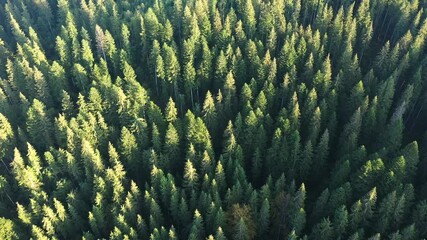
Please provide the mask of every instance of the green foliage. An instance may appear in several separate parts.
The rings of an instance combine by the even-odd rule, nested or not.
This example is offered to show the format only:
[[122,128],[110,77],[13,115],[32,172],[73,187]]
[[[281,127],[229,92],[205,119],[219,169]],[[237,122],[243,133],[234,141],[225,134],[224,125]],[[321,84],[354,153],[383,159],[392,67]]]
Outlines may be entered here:
[[0,217],[0,224],[1,228],[0,233],[0,238],[6,240],[10,240],[19,239],[19,237],[16,231],[17,230],[15,225],[13,221],[2,217],[1,219]]
[[0,1],[0,94],[0,239],[330,239],[422,239],[427,237],[425,158],[426,143],[420,137],[425,135],[426,49],[427,24],[424,1],[396,1],[376,0],[350,1],[280,0],[264,1],[242,0],[184,1],[180,0],[130,1],[81,1],[17,1]]
[[232,234],[234,239],[253,239],[255,235],[256,231],[256,226],[251,216],[251,209],[249,206],[245,205],[242,206],[238,204],[234,204],[231,208],[229,213],[227,217],[229,224],[229,230]]
[[[52,144],[52,140],[51,133],[52,128],[50,120],[48,114],[47,116],[45,105],[37,99],[34,99],[33,103],[28,110],[27,115],[27,130],[29,134],[31,140],[35,143],[37,148],[41,150],[45,150],[49,146]],[[41,139],[44,141],[37,141]]]

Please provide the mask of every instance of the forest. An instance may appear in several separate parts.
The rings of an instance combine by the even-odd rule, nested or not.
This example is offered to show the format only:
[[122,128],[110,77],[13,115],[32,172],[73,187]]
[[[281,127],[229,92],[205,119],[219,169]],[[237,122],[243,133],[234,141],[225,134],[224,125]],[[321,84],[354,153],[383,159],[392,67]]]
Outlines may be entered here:
[[231,240],[274,239],[303,240],[364,239],[415,240],[427,237],[427,0],[59,0],[0,0],[0,239],[70,239]]

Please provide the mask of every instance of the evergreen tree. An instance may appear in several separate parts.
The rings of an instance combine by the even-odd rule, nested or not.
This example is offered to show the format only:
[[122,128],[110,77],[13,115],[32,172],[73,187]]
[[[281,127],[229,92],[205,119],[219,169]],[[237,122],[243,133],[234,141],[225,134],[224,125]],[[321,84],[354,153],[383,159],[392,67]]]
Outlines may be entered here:
[[239,204],[235,204],[231,207],[228,219],[230,222],[230,233],[233,233],[233,238],[240,239],[253,239],[255,236],[255,224],[252,218],[251,214],[251,210],[249,206],[243,205],[245,206],[240,206]]
[[[52,126],[48,116],[46,112],[45,105],[35,98],[27,113],[27,130],[31,139],[35,144],[36,148],[42,151],[46,150],[48,146],[52,145],[52,139],[51,134]],[[43,142],[38,140],[43,139]]]
[[0,133],[1,131],[0,138],[0,159],[3,159],[4,157],[8,157],[8,158],[12,156],[12,153],[15,142],[14,137],[14,133],[12,129],[12,127],[8,120],[4,115],[0,113]]
[[205,236],[203,224],[203,219],[198,210],[196,208],[194,215],[193,224],[192,222],[190,233],[188,239],[194,240],[201,239]]
[[178,96],[178,82],[180,71],[180,66],[175,52],[173,48],[164,43],[162,47],[162,55],[164,62],[165,76],[167,83],[168,84],[164,87],[168,89],[168,93],[175,96],[176,100]]
[[348,212],[345,206],[341,206],[335,210],[333,222],[333,226],[335,231],[335,236],[341,236],[346,233],[347,228],[348,224]]
[[175,102],[171,99],[173,98],[169,98],[169,100],[166,106],[165,111],[165,118],[167,122],[169,122],[173,123],[177,118],[177,110],[175,104]]
[[2,230],[0,232],[0,237],[3,239],[11,239],[9,240],[19,239],[19,237],[17,233],[16,232],[16,227],[13,221],[2,217],[1,219],[0,217],[0,225],[2,226]]
[[163,146],[165,157],[165,161],[162,165],[162,169],[166,170],[170,169],[172,170],[176,169],[177,163],[178,158],[179,159],[180,155],[180,151],[179,136],[177,131],[174,126],[170,123],[169,122],[168,128],[165,135],[165,139],[164,148]]
[[184,173],[184,178],[185,186],[190,189],[198,188],[197,187],[198,180],[198,176],[197,172],[192,163],[190,160],[187,160],[185,164]]
[[208,91],[205,98],[203,105],[202,113],[202,117],[208,128],[213,135],[215,133],[217,128],[216,129],[217,123],[216,125],[217,118],[217,114],[215,106],[215,103],[211,93]]
[[425,1],[398,0],[325,1],[307,0],[236,1],[220,0],[193,1],[173,0],[135,1],[84,1],[15,0],[0,2],[0,67],[0,105],[0,239],[244,239],[422,239],[427,237],[426,177],[425,94],[427,18]]
[[259,216],[259,223],[260,233],[263,234],[267,232],[270,224],[270,205],[268,199],[264,199],[264,200],[262,203]]

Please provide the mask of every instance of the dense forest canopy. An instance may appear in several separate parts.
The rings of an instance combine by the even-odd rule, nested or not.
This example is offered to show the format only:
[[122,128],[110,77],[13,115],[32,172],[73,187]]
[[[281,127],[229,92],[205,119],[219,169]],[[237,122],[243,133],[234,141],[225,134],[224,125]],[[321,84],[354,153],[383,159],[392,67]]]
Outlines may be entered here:
[[0,0],[0,239],[216,239],[381,239],[406,240],[427,238],[427,2],[422,0],[124,0]]

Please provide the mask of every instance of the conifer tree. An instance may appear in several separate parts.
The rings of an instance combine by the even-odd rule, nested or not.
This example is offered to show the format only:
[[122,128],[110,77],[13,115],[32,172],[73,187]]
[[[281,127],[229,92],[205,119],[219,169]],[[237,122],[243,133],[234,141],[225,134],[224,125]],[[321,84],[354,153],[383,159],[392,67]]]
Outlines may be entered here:
[[202,113],[202,117],[208,128],[212,134],[215,134],[217,123],[216,125],[217,118],[217,114],[215,106],[215,103],[212,94],[208,91],[205,98],[203,105]]
[[197,187],[198,180],[198,176],[197,172],[192,163],[190,160],[187,160],[185,164],[184,175],[185,186],[190,189],[198,188]]
[[427,19],[424,1],[363,0],[359,1],[273,0],[269,1],[235,0],[185,1],[181,0],[117,1],[13,0],[0,2],[0,70],[0,239],[270,239],[422,239],[427,237],[426,171],[425,156],[425,92]]
[[259,230],[261,234],[268,232],[269,227],[270,223],[270,205],[268,199],[264,199],[261,206],[260,213],[259,218],[260,216],[259,223],[260,224],[259,226],[260,230]]
[[[36,148],[42,150],[40,151],[46,150],[48,146],[52,145],[52,138],[51,134],[52,126],[48,117],[49,117],[46,112],[45,105],[35,98],[27,113],[27,130],[31,139],[35,145]],[[43,139],[43,142],[38,140]]]
[[192,225],[188,239],[194,240],[198,239],[202,239],[205,236],[203,224],[203,219],[198,210],[196,208],[194,215],[194,217]]
[[173,98],[169,98],[168,102],[165,109],[165,120],[170,123],[173,123],[177,118],[177,109],[175,103],[172,99]]
[[176,100],[178,96],[178,82],[180,71],[180,66],[175,52],[173,48],[164,43],[162,47],[162,55],[164,62],[165,76],[167,83],[168,84],[164,87],[170,90],[167,91],[172,95],[175,96]]
[[3,159],[3,157],[8,157],[12,156],[12,153],[15,142],[14,138],[14,134],[12,128],[12,127],[8,120],[4,115],[0,113],[0,133],[1,131],[0,138],[0,159]]
[[169,122],[168,128],[165,135],[165,139],[164,148],[163,146],[165,156],[165,160],[161,167],[165,170],[172,170],[176,169],[178,159],[179,159],[180,155],[180,151],[179,136],[177,131],[174,126],[170,123]]

